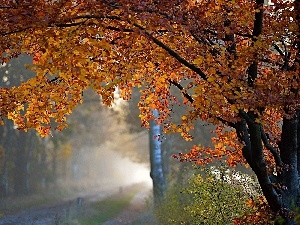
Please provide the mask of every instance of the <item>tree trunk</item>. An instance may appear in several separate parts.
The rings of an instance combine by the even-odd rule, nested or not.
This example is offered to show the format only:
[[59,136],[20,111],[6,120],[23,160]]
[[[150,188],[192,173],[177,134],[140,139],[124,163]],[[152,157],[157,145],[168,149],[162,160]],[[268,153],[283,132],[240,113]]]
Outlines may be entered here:
[[[299,174],[298,161],[300,150],[300,143],[298,130],[300,130],[299,117],[299,112],[294,117],[289,119],[285,118],[283,120],[281,140],[278,144],[279,150],[271,146],[267,139],[261,124],[254,122],[256,117],[252,118],[251,112],[247,112],[247,116],[242,116],[247,119],[243,120],[236,125],[238,136],[244,144],[243,150],[243,154],[250,166],[256,174],[263,193],[266,198],[271,209],[276,215],[280,215],[285,221],[285,225],[294,225],[297,223],[293,221],[293,211],[300,206],[299,201]],[[276,173],[274,173],[268,169],[263,151],[264,146],[273,154],[277,166]]]
[[45,190],[47,186],[46,170],[47,170],[47,153],[47,144],[48,140],[46,136],[42,141],[42,147],[41,158],[40,165],[41,175],[40,179],[41,185],[42,190]]
[[7,120],[6,122],[5,120],[5,125],[4,133],[2,137],[4,141],[3,140],[3,145],[2,143],[5,152],[4,155],[4,159],[2,172],[1,177],[1,196],[6,197],[9,195],[9,190],[10,186],[9,179],[9,164],[11,159],[9,157],[12,150],[14,141],[13,142],[14,134],[13,129],[13,125],[12,121]]
[[26,133],[25,133],[21,131],[16,131],[17,135],[16,136],[16,143],[14,159],[14,194],[17,196],[25,195],[26,193]]
[[[150,175],[152,179],[153,183],[154,204],[159,204],[161,199],[164,195],[166,186],[165,181],[165,179],[163,171],[163,162],[161,146],[161,134],[160,125],[159,125],[153,120],[151,121],[150,122],[150,158],[151,170]],[[153,110],[153,114],[156,119],[158,116],[158,112],[157,110]]]
[[[299,170],[297,161],[298,157],[298,149],[300,141],[298,140],[299,135],[297,134],[299,129],[299,113],[297,113],[294,118],[288,119],[284,118],[283,121],[281,140],[279,144],[280,154],[281,159],[283,164],[282,166],[282,170],[277,176],[277,184],[282,184],[283,186],[279,191],[282,199],[283,211],[288,211],[295,210],[299,206],[299,177],[298,170]],[[289,216],[287,216],[287,224],[297,224],[289,220]]]
[[31,181],[30,183],[31,175],[31,169],[30,171],[31,163],[31,159],[34,148],[35,136],[35,132],[31,131],[28,132],[29,138],[28,149],[26,155],[26,175],[25,179],[26,187],[26,194],[29,194],[31,191]]

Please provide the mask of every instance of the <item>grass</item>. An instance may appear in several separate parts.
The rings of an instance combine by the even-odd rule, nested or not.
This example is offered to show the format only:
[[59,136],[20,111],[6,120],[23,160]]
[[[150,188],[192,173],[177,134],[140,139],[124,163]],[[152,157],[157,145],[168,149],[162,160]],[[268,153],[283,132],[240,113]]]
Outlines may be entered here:
[[2,216],[10,212],[17,212],[21,210],[34,208],[47,204],[57,203],[55,202],[60,201],[62,200],[60,199],[73,195],[69,192],[67,192],[63,190],[59,191],[56,191],[52,193],[48,192],[38,194],[28,195],[29,196],[9,197],[0,200],[0,216]]
[[127,207],[134,196],[136,192],[137,191],[133,191],[129,193],[119,194],[115,196],[93,203],[90,204],[87,211],[81,213],[84,214],[79,216],[81,217],[77,219],[80,225],[92,225],[90,224],[100,225],[109,220],[112,219],[122,212],[123,209]]

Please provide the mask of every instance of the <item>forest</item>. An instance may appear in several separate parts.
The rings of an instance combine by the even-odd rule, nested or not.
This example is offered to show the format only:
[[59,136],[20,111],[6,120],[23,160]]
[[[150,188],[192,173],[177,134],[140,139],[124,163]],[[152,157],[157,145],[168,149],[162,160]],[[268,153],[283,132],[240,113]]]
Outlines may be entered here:
[[[13,195],[28,195],[34,190],[59,187],[61,180],[70,181],[70,185],[78,185],[77,179],[97,180],[101,175],[92,173],[95,158],[104,158],[112,177],[118,176],[110,166],[123,163],[126,158],[146,165],[153,183],[152,224],[277,224],[296,225],[300,219],[300,119],[299,96],[300,75],[300,0],[170,0],[121,1],[107,0],[60,0],[56,1],[34,0],[26,1],[0,0],[0,60],[1,70],[0,105],[1,193],[3,198]],[[108,159],[116,159],[112,152],[119,152],[119,163],[109,163]],[[80,168],[84,161],[88,168]],[[116,142],[123,144],[116,148]],[[96,170],[104,171],[96,166]]]

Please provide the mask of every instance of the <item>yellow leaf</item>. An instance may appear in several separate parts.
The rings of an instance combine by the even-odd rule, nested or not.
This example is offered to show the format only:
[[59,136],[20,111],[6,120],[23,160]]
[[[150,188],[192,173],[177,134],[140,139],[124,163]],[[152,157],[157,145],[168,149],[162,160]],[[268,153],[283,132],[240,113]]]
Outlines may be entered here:
[[209,77],[208,77],[207,81],[209,82],[213,82],[216,78],[211,76]]
[[203,61],[203,57],[199,57],[192,62],[196,65],[200,65]]

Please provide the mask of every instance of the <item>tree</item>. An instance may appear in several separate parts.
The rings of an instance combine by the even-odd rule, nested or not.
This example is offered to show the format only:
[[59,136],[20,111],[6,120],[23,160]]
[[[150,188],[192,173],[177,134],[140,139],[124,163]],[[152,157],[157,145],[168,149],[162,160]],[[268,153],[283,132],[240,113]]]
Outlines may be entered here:
[[[156,205],[160,204],[160,199],[164,196],[166,187],[166,183],[165,176],[163,169],[162,149],[161,146],[161,129],[159,124],[156,124],[154,120],[150,121],[149,141],[150,147],[150,160],[151,170],[150,175],[153,181],[153,191],[154,201],[155,205]],[[153,110],[153,115],[157,118],[159,114],[158,110]]]
[[[189,0],[174,1],[156,0],[134,1],[122,0],[118,1],[102,0],[46,1],[42,0],[20,1],[2,0],[0,4],[1,15],[0,28],[0,49],[2,53],[1,62],[6,62],[22,53],[33,55],[36,77],[23,82],[18,86],[10,88],[1,88],[1,117],[12,119],[19,128],[24,130],[35,129],[42,135],[48,135],[53,127],[59,130],[65,128],[66,116],[81,102],[83,90],[90,86],[101,95],[103,104],[111,105],[115,88],[120,87],[122,98],[129,99],[132,87],[142,87],[140,103],[140,117],[146,127],[149,127],[149,120],[153,119],[152,110],[156,109],[161,113],[156,120],[163,125],[166,132],[175,131],[180,132],[187,141],[193,139],[189,133],[195,120],[200,119],[219,125],[213,148],[194,147],[189,155],[181,155],[182,159],[205,163],[215,158],[226,157],[229,164],[234,167],[237,163],[248,164],[255,173],[265,196],[273,212],[282,216],[287,224],[294,224],[292,211],[299,206],[300,138],[299,113],[299,75],[300,51],[299,42],[300,0],[290,1],[273,0],[270,5],[265,5],[263,0],[244,1],[240,0],[193,1]],[[171,123],[173,105],[179,102],[173,95],[174,89],[178,89],[182,94],[187,109],[180,124]]]

